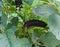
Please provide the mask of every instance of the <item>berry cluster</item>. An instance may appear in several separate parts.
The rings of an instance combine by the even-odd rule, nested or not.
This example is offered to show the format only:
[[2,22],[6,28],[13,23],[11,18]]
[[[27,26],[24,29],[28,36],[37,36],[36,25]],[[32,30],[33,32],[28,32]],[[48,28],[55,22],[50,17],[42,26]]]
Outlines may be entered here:
[[22,0],[15,0],[16,8],[18,7],[21,8],[22,6]]
[[31,26],[37,26],[45,28],[47,25],[45,22],[38,20],[30,20],[26,22],[23,27],[25,30],[25,28],[29,28]]

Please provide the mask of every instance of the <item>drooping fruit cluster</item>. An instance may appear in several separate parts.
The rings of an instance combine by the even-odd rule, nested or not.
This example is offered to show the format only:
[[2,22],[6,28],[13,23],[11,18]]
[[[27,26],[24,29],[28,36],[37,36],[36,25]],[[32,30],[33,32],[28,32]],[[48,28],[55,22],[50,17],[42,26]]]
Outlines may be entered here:
[[25,29],[30,27],[31,26],[37,26],[45,28],[47,25],[46,23],[40,20],[30,20],[26,22],[25,23],[23,27]]
[[23,3],[22,4],[22,0],[15,0],[16,8],[18,7],[21,8]]

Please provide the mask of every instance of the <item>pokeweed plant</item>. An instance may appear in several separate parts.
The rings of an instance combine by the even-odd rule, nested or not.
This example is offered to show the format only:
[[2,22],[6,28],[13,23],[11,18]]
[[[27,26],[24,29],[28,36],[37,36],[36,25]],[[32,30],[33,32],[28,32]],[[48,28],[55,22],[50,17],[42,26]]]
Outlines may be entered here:
[[[0,18],[1,16],[0,21],[0,47],[60,47],[60,20],[59,22],[60,18],[60,2],[56,0],[22,0],[23,6],[22,4],[22,9],[21,6],[18,5],[21,3],[17,4],[15,2],[15,0],[0,0]],[[48,28],[44,28],[46,27],[43,28],[43,25],[42,26],[40,20],[41,21],[45,21],[43,23],[45,22],[46,23]],[[39,26],[40,27],[34,26],[32,25],[36,25],[35,24]],[[39,21],[39,22],[36,23],[36,21],[34,21],[35,20]],[[29,28],[26,28],[26,26],[29,26]],[[30,20],[34,20],[32,21],[34,22],[31,22]],[[25,23],[28,22],[29,20],[30,22],[29,23]],[[24,30],[25,27],[26,30]],[[15,6],[17,5],[18,7]]]

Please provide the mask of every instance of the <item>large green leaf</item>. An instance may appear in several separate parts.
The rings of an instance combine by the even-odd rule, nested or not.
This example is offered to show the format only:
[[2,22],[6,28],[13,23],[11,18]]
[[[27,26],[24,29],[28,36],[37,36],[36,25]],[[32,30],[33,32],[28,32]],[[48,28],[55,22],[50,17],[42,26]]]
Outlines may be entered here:
[[43,42],[46,47],[55,47],[60,44],[60,41],[56,39],[54,35],[50,32],[47,33],[40,36],[40,41]]
[[55,35],[58,40],[60,40],[60,15],[54,14],[56,15],[53,15],[49,16],[49,27],[51,32]]
[[0,47],[10,47],[9,41],[8,40],[6,36],[7,35],[3,33],[1,34],[0,32]]
[[54,6],[46,4],[42,4],[44,5],[40,5],[32,8],[33,13],[38,16],[42,16],[48,18],[51,14],[55,14],[58,13],[56,9],[55,10]]
[[[31,47],[31,44],[30,41],[27,38],[21,38],[20,40],[19,38],[16,38],[15,34],[14,34],[15,29],[17,28],[14,26],[6,31],[6,33],[3,34],[1,34],[1,36],[0,36],[0,42],[1,44],[0,44],[0,47]],[[4,35],[5,34],[5,35]],[[1,42],[2,42],[2,43]]]
[[38,30],[34,30],[34,32],[32,34],[32,42],[35,43],[36,43],[36,39],[34,38],[39,37],[40,38],[38,42],[42,42],[46,47],[55,47],[60,44],[60,40],[57,40],[55,36],[53,35],[54,34],[50,32],[46,33],[41,32],[43,31]]

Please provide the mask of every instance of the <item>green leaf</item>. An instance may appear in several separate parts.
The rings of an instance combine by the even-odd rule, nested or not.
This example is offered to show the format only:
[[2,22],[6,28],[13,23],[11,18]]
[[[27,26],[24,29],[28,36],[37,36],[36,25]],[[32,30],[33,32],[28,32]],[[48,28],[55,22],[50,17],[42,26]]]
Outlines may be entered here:
[[0,32],[0,47],[10,47],[10,45],[5,33],[3,33],[1,34]]
[[36,27],[31,30],[32,31],[32,35],[31,39],[34,44],[36,41],[36,39],[34,38],[39,37],[44,34],[43,31],[44,33],[43,28]]
[[3,26],[6,26],[7,24],[7,16],[3,13],[2,12],[1,21]]
[[6,27],[6,29],[10,29],[13,25],[10,23],[8,23]]
[[1,37],[1,35],[3,35],[2,33],[0,36],[0,47],[31,47],[31,42],[26,38],[20,38],[22,39],[16,38],[16,37],[14,33],[14,32],[16,28],[14,25],[13,27],[7,30],[5,34],[4,32],[5,35]]
[[59,9],[60,9],[60,2],[58,1],[56,1],[56,4]]
[[56,0],[47,0],[50,2],[54,3]]
[[4,26],[1,24],[0,25],[0,29],[3,29]]
[[18,23],[18,17],[13,17],[11,21],[12,24],[16,26]]
[[48,18],[50,15],[58,13],[56,9],[55,10],[54,6],[46,4],[42,4],[44,5],[40,5],[32,8],[32,12],[36,15],[38,16],[42,16]]
[[2,12],[0,10],[0,18],[2,16]]
[[0,8],[2,5],[2,1],[0,1]]
[[12,45],[12,47],[31,47],[31,45],[28,39],[26,38],[20,38],[22,39],[16,38],[16,37],[14,33],[14,31],[15,27],[10,29],[9,29],[7,34]]
[[40,40],[43,44],[44,43],[45,46],[48,47],[55,47],[60,44],[60,40],[57,40],[54,35],[50,32],[47,33],[40,36]]
[[56,37],[56,39],[60,40],[60,15],[54,14],[56,15],[53,15],[49,16],[49,26],[50,30]]
[[34,30],[34,32],[32,34],[32,38],[31,38],[33,43],[37,42],[36,41],[36,39],[34,38],[39,37],[40,38],[38,42],[42,42],[44,46],[45,45],[47,47],[54,47],[60,44],[60,40],[57,40],[55,36],[50,32],[46,33],[42,33],[44,32],[39,30]]
[[36,7],[40,5],[44,4],[44,1],[40,0],[34,0],[32,6],[32,7]]
[[31,5],[32,4],[34,0],[24,0],[25,2]]
[[60,47],[60,44],[56,46],[56,47]]

